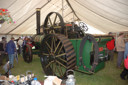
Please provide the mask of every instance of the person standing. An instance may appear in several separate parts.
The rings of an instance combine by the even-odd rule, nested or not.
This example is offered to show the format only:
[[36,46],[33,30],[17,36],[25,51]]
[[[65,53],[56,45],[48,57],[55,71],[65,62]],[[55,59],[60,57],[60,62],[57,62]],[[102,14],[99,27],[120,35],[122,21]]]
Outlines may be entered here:
[[28,38],[26,36],[23,41],[22,47],[23,47],[27,44]]
[[22,41],[21,37],[19,37],[18,41],[19,53],[20,54],[22,54],[22,49],[23,39]]
[[111,61],[113,61],[114,57],[114,53],[115,45],[115,40],[111,32],[109,32],[108,35],[111,36],[112,36],[112,40],[107,42],[106,44],[107,50],[108,55]]
[[[3,63],[3,60],[6,56],[6,51],[5,53],[6,46],[6,42],[7,44],[6,39],[5,37],[2,37],[2,41],[0,41],[0,65],[4,64]],[[6,62],[8,59],[9,58],[6,58]]]
[[125,33],[120,33],[119,36],[116,41],[116,49],[118,53],[117,63],[117,67],[120,68],[121,68],[121,64],[124,58],[124,53],[125,47],[124,34]]
[[[128,79],[128,69],[124,67],[123,71],[121,72],[120,76],[124,81],[125,79],[126,75]],[[128,41],[125,45],[125,46],[124,59],[125,60],[128,56]]]
[[[24,55],[25,51],[25,50],[28,38],[26,36],[23,41],[22,47],[23,51],[22,51]],[[23,57],[25,56],[23,55],[22,55]]]
[[15,54],[14,54],[16,50],[16,47],[14,41],[14,37],[11,37],[11,39],[7,44],[6,50],[8,54],[9,60],[11,67],[12,69],[13,65]]

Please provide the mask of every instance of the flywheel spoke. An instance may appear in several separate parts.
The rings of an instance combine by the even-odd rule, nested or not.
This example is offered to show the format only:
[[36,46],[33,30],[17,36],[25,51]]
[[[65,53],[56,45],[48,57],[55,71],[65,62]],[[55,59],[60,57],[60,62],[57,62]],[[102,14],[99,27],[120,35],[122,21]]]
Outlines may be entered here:
[[55,61],[50,61],[52,62],[49,62],[48,66],[47,64],[46,67],[47,68]]
[[45,30],[49,30],[51,28],[45,28]]
[[55,75],[57,67],[56,61],[54,64],[53,71],[53,75]]
[[54,26],[57,18],[57,13],[56,15],[53,23],[53,27]]
[[51,50],[52,48],[51,52],[53,52],[53,48],[55,48],[53,46],[54,38],[53,36],[51,43]]
[[52,21],[51,21],[50,17],[48,17],[51,27],[52,25]]
[[59,68],[62,75],[63,77],[64,73],[63,75],[63,70],[61,66],[60,65],[59,63]]
[[45,42],[49,49],[52,50],[52,49],[48,43],[47,41]]
[[58,57],[65,56],[67,54],[65,53],[57,55],[56,54],[56,59]]
[[65,68],[67,67],[60,62],[56,60],[56,62]]
[[47,47],[47,51],[49,52],[50,55],[51,53]]
[[68,62],[64,59],[60,57],[56,58],[58,59],[66,63]]
[[54,36],[54,48],[56,48],[56,42],[57,40]]
[[63,46],[61,46],[58,52],[58,55],[61,51]]
[[54,26],[54,30],[55,29],[61,28],[61,26]]
[[[57,70],[60,76],[62,76],[62,74],[59,67],[57,67]],[[60,67],[60,64],[59,65]]]
[[56,48],[55,49],[54,53],[56,53],[56,51],[58,48],[61,42],[59,40],[59,42]]

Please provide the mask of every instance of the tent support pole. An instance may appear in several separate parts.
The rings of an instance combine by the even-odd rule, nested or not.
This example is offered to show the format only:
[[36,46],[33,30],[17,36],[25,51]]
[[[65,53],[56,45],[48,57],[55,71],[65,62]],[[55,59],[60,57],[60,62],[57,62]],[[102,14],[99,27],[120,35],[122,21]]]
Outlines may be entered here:
[[70,7],[74,14],[78,19],[79,21],[80,19],[76,14],[74,10],[68,0],[66,0],[67,3],[69,7]]

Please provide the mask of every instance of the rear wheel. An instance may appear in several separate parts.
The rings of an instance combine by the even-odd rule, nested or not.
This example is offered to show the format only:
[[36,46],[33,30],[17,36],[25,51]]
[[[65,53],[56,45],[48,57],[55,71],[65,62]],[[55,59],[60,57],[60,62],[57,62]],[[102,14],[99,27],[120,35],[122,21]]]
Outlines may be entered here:
[[72,44],[65,36],[57,34],[50,34],[46,36],[42,42],[42,52],[41,61],[43,69],[46,75],[54,75],[59,77],[60,78],[65,78],[66,76],[66,71],[70,69],[74,69],[76,64],[76,57],[73,46],[72,45]]

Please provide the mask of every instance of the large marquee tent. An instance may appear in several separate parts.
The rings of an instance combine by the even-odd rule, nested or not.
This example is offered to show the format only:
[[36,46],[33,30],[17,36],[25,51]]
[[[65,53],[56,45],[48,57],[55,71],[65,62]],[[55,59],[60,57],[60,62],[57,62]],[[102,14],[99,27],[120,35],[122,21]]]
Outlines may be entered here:
[[61,14],[65,22],[82,21],[83,21],[87,24],[94,27],[99,30],[105,33],[112,32],[128,31],[128,1],[126,0],[0,0],[0,8],[5,8],[9,11],[11,16],[16,23],[9,23],[9,24],[5,22],[0,25],[2,25],[0,28],[0,34],[7,34],[5,35],[12,34],[36,34],[36,8],[41,8],[41,25],[43,25],[46,15],[50,12],[57,12]]

